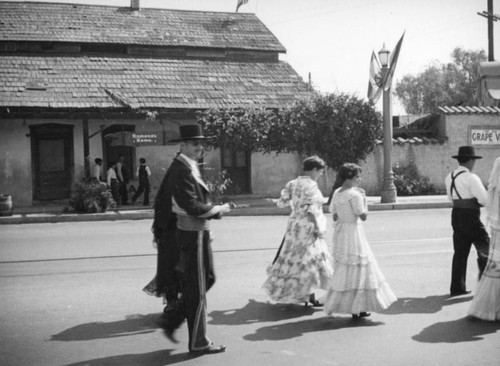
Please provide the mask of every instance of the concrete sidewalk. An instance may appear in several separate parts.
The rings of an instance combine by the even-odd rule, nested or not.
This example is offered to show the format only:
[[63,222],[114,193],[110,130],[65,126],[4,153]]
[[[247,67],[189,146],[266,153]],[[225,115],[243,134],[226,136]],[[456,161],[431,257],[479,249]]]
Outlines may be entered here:
[[[116,209],[103,213],[90,214],[72,213],[64,213],[65,205],[60,203],[26,207],[14,207],[12,216],[0,216],[0,224],[46,223],[90,221],[121,220],[130,220],[153,219],[153,208],[139,205],[133,205],[123,206]],[[369,209],[369,211],[394,210],[419,209],[440,208],[450,208],[451,204],[445,195],[436,195],[432,196],[420,196],[398,197],[396,203],[380,203],[380,197],[373,196],[367,197]],[[231,211],[227,216],[258,216],[281,215],[288,215],[290,210],[278,208],[269,198],[250,195],[234,196],[230,200],[237,205],[237,208]]]

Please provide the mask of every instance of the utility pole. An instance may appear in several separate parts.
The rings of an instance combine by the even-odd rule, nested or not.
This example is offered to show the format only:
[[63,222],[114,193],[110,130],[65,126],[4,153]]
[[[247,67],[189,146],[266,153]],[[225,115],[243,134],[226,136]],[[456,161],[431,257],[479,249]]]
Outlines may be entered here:
[[493,25],[493,21],[498,21],[500,18],[499,16],[493,13],[493,0],[487,0],[487,11],[479,12],[477,14],[484,17],[488,19],[488,61],[494,61],[494,44]]

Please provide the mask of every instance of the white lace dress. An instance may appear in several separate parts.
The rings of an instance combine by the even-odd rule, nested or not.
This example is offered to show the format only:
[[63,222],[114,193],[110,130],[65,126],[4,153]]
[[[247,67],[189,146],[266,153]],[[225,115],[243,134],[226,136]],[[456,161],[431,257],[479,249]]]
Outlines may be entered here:
[[345,190],[339,188],[334,193],[330,207],[330,212],[338,218],[334,223],[333,247],[334,269],[334,274],[325,298],[324,309],[327,314],[338,313],[344,313],[357,314],[361,312],[380,311],[386,308],[397,299],[380,270],[366,238],[358,215],[367,212],[366,199],[363,191],[357,188],[352,188]]
[[292,205],[292,212],[289,218],[283,244],[280,252],[274,263],[267,268],[268,277],[262,287],[273,301],[285,303],[295,303],[307,301],[314,289],[326,289],[333,274],[332,261],[325,239],[317,237],[315,224],[311,220],[311,213],[315,219],[323,236],[326,231],[326,218],[323,213],[323,196],[315,181],[307,176],[301,176],[287,184],[277,205],[281,206]]

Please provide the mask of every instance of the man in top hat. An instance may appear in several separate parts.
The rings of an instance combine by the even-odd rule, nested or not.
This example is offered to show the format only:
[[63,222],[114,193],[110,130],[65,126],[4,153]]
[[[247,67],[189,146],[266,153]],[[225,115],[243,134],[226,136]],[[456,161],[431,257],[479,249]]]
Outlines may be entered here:
[[202,156],[203,150],[202,142],[205,138],[199,125],[182,125],[180,129],[180,138],[174,141],[180,143],[180,152],[171,164],[168,174],[168,185],[171,190],[171,208],[177,219],[177,241],[180,246],[180,257],[176,267],[181,274],[181,291],[180,300],[175,308],[165,313],[163,328],[167,337],[175,343],[174,332],[187,318],[189,334],[189,352],[196,354],[217,353],[225,351],[226,346],[215,346],[208,338],[206,332],[206,293],[215,282],[209,226],[210,219],[219,219],[222,214],[230,211],[230,204],[216,205],[212,203],[209,190],[202,178],[198,166],[197,160]]
[[488,257],[489,237],[480,219],[480,208],[486,204],[487,192],[479,177],[472,172],[476,160],[483,157],[476,155],[473,146],[461,146],[457,155],[451,157],[457,159],[459,166],[445,178],[445,182],[448,198],[453,202],[452,215],[453,240],[454,250],[450,291],[451,297],[470,293],[466,289],[466,279],[467,263],[471,245],[474,244],[478,256],[477,260],[480,278],[484,270]]

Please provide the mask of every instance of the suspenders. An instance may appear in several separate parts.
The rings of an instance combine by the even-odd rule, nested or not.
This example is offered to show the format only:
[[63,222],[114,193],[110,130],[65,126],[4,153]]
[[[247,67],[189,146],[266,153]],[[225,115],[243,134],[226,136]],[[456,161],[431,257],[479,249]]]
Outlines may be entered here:
[[453,172],[451,175],[452,180],[450,190],[450,194],[452,194],[454,190],[459,199],[463,199],[462,198],[458,192],[455,185],[455,180],[460,174],[465,173],[465,171],[461,171],[454,176],[453,177]]
[[461,174],[466,172],[464,171],[459,171],[455,176],[451,175],[452,181],[450,189],[450,195],[452,194],[454,189],[456,195],[458,196],[458,199],[453,199],[453,206],[454,208],[465,209],[474,209],[476,210],[480,208],[480,206],[476,198],[464,199],[461,197],[457,189],[455,183],[455,179]]

